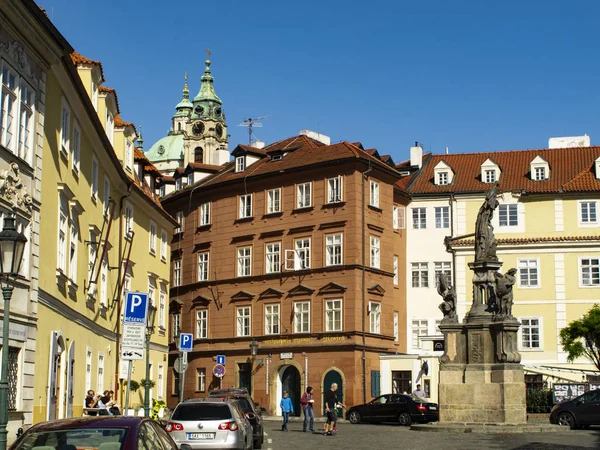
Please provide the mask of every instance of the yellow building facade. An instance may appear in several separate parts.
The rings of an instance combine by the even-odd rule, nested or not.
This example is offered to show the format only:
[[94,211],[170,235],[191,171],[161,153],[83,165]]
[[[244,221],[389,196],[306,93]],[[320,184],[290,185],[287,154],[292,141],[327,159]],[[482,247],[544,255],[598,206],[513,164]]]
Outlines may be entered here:
[[[169,284],[170,240],[175,222],[161,207],[153,185],[160,174],[135,146],[138,135],[133,124],[121,120],[116,91],[104,86],[104,75],[101,64],[73,52],[65,53],[48,67],[45,78],[45,114],[41,184],[40,265],[39,269],[37,343],[35,366],[33,422],[81,415],[87,390],[115,390],[120,406],[124,407],[123,382],[126,372],[120,356],[121,314],[126,291],[148,292],[156,311],[155,328],[151,339],[150,362],[150,379],[155,382],[150,396],[161,401],[166,396],[168,291]],[[145,359],[134,363],[132,379],[138,382],[145,377]],[[131,396],[130,407],[143,405],[143,387]]]

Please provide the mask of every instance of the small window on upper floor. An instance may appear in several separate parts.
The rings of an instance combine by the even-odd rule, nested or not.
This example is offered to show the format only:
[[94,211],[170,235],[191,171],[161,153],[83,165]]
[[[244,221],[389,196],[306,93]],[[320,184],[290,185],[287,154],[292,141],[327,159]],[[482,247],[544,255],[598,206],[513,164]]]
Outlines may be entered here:
[[376,182],[371,180],[370,183],[370,196],[369,205],[378,208],[380,204],[379,189],[380,188],[379,183]]
[[496,171],[494,170],[486,170],[485,173],[485,183],[494,183],[496,180]]
[[440,172],[438,175],[438,185],[445,185],[449,184],[449,181],[448,172]]
[[240,157],[236,157],[235,168],[235,172],[240,172],[244,171],[245,167],[245,157],[243,156],[238,156]]
[[192,173],[188,175],[187,179],[187,183],[189,186],[193,185],[194,181],[194,177],[193,173]]
[[127,169],[131,170],[133,162],[133,145],[131,141],[130,140],[126,140],[125,164]]
[[454,173],[452,169],[445,161],[441,160],[435,165],[434,170],[434,185],[448,185],[452,183],[454,177]]
[[274,161],[282,160],[283,158],[283,154],[279,153],[280,154],[276,154],[272,155],[271,160]]
[[176,190],[181,190],[182,186],[182,179],[180,178],[178,178],[175,183],[175,186]]
[[546,172],[544,167],[538,167],[536,168],[534,174],[535,172],[534,178],[537,182],[538,181],[546,179]]
[[530,163],[530,175],[532,180],[537,181],[542,181],[550,178],[550,170],[549,163],[545,159],[538,155]]

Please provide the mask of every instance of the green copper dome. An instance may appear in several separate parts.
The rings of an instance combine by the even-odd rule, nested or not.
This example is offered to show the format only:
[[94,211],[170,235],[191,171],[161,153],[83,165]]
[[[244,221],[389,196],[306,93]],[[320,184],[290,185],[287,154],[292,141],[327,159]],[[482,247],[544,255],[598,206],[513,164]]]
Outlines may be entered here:
[[178,134],[176,135],[170,135],[163,138],[156,142],[146,153],[146,157],[153,162],[166,161],[179,159],[183,159],[184,145],[184,138],[183,134]]
[[189,96],[188,81],[187,83],[188,76],[186,71],[184,77],[185,81],[184,84],[183,95],[182,99],[176,106],[176,112],[174,117],[185,117],[189,116],[193,108],[193,104],[189,101]]
[[214,87],[214,77],[212,77],[210,69],[211,61],[207,59],[205,62],[206,66],[204,74],[201,78],[201,86],[200,90],[198,94],[194,99],[194,104],[205,101],[209,101],[217,103],[222,105],[222,102],[215,92]]

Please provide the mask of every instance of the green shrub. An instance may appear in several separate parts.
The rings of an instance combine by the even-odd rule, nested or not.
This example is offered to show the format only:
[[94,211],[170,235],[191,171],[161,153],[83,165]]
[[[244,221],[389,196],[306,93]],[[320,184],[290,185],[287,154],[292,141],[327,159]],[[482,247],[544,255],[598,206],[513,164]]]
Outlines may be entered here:
[[526,390],[526,397],[527,413],[550,413],[553,406],[552,399],[552,390],[548,389],[537,389],[531,388]]

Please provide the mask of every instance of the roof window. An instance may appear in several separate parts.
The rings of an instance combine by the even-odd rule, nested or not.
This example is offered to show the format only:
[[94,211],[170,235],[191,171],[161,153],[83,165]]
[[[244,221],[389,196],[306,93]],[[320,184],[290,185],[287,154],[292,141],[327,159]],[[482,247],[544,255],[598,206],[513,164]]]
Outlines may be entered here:
[[237,156],[235,162],[235,173],[244,171],[245,167],[245,156]]

